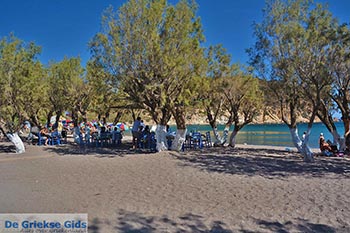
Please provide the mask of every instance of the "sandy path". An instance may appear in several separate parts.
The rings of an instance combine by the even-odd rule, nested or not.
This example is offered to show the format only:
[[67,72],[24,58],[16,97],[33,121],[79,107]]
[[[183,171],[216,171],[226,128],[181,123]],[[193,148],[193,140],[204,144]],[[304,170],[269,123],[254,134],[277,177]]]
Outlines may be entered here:
[[338,158],[318,158],[314,164],[305,163],[293,153],[288,153],[278,148],[262,148],[242,147],[234,150],[230,149],[195,151],[180,154],[176,153],[140,154],[131,153],[127,150],[116,150],[93,152],[83,155],[75,151],[68,155],[72,148],[60,147],[45,147],[29,146],[25,155],[16,155],[0,152],[0,212],[23,213],[89,213],[89,232],[350,232],[350,160]]

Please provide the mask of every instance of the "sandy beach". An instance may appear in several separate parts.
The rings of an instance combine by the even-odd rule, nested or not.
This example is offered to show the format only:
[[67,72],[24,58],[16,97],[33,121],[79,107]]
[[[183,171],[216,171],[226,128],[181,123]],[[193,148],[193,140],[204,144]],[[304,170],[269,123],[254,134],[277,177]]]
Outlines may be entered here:
[[183,153],[172,152],[152,153],[142,153],[129,150],[129,144],[116,148],[84,148],[68,144],[59,146],[28,146],[25,154],[19,155],[12,153],[12,145],[2,142],[0,146],[0,213],[88,213],[89,223],[89,232],[268,232],[350,232],[350,160],[346,158],[334,158],[316,157],[315,163],[305,163],[296,152],[287,152],[285,148],[261,146],[240,145],[236,148],[214,148],[187,151]]

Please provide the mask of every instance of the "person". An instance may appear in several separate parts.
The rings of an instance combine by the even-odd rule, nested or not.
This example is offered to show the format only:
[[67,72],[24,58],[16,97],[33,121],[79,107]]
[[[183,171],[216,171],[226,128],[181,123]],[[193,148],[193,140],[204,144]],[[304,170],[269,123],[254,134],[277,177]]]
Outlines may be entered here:
[[40,131],[40,135],[44,138],[45,142],[46,147],[48,145],[48,141],[50,137],[50,135],[49,131],[47,127],[43,127]]
[[57,131],[60,137],[62,135],[63,127],[62,121],[60,120],[59,120],[57,128]]
[[140,121],[139,132],[142,132],[144,130],[145,126],[144,121],[142,120]]
[[306,133],[305,130],[302,136],[302,142],[304,142],[306,137]]
[[331,152],[332,152],[332,149],[329,143],[327,143],[324,137],[323,133],[320,133],[319,141],[319,145],[321,152],[326,152],[324,153]]
[[148,125],[146,125],[144,129],[140,133],[140,145],[143,149],[144,148],[150,149],[150,136],[151,134],[150,129]]
[[118,145],[122,144],[121,143],[122,135],[120,131],[118,131],[118,127],[114,127],[114,131],[112,131],[112,144],[115,145],[117,144]]
[[132,135],[133,149],[136,149],[138,146],[140,137],[140,133],[139,129],[141,125],[141,117],[137,117],[137,118],[134,123],[132,127]]
[[171,130],[169,125],[167,123],[166,128],[167,135],[166,136],[168,148],[170,151],[172,144],[173,140],[175,139],[175,135],[174,134]]

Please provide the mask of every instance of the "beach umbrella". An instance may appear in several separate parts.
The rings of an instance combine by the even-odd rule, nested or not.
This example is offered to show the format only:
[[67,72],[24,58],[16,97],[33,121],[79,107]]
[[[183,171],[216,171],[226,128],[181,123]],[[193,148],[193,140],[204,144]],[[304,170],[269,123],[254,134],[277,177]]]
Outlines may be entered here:
[[117,123],[116,125],[120,130],[124,130],[124,131],[129,129],[129,128],[126,124],[119,122],[121,123]]

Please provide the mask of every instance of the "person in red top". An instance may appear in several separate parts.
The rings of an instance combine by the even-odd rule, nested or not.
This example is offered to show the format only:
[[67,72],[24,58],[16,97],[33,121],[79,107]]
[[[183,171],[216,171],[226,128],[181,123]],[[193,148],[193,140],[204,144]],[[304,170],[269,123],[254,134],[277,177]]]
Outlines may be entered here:
[[327,151],[332,152],[332,150],[331,146],[327,143],[324,137],[323,133],[321,133],[320,136],[319,141],[319,145],[321,152]]

